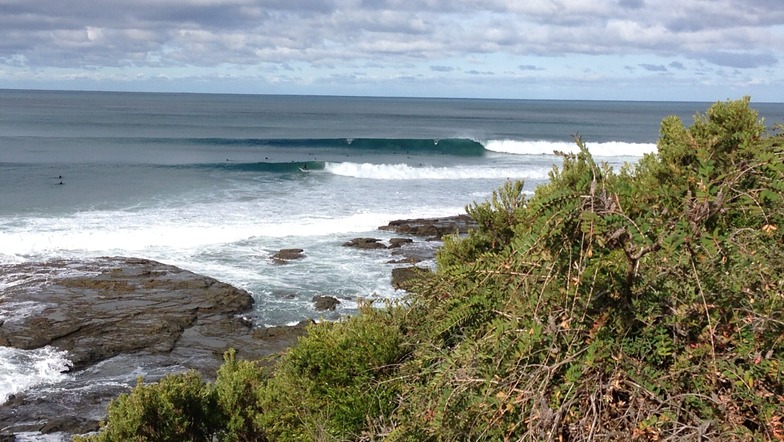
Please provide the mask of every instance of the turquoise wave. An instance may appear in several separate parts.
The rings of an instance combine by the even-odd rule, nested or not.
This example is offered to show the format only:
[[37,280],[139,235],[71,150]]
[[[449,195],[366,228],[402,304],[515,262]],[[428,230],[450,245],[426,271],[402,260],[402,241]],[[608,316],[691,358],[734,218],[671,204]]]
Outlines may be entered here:
[[321,161],[278,162],[234,162],[228,161],[221,163],[197,164],[189,166],[191,167],[211,169],[218,169],[228,171],[247,172],[286,173],[304,173],[312,171],[319,171],[325,169],[325,162]]
[[382,153],[417,154],[439,154],[459,156],[482,156],[486,152],[483,144],[475,140],[462,138],[432,139],[396,139],[374,138],[309,139],[273,139],[251,138],[193,138],[179,141],[198,145],[215,146],[252,146],[276,148],[308,149],[316,151],[320,149],[333,149],[367,151]]

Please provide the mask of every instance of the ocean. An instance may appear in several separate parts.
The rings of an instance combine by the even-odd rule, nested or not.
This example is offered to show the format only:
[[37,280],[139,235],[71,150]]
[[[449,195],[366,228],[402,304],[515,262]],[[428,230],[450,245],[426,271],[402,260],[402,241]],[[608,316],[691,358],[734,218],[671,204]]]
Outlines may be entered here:
[[[335,316],[356,313],[356,298],[397,299],[405,294],[391,288],[389,254],[344,248],[341,244],[355,237],[391,238],[396,235],[376,229],[394,219],[456,215],[472,202],[485,200],[508,179],[525,181],[527,193],[547,180],[549,170],[560,162],[553,150],[574,151],[573,136],[579,133],[596,159],[618,166],[655,150],[660,121],[667,115],[678,115],[689,125],[695,112],[704,112],[710,103],[665,102],[557,101],[128,93],[0,90],[0,264],[112,256],[132,256],[156,260],[219,279],[249,291],[256,301],[252,320],[259,325],[282,325],[320,316],[310,300],[315,294],[330,295],[342,299]],[[50,349],[22,351],[0,347],[0,404],[11,394],[63,381],[68,354]],[[0,323],[28,313],[34,306],[2,305],[2,290],[24,279],[24,274],[0,278]],[[784,121],[784,104],[752,103],[769,125]],[[307,258],[284,265],[275,264],[269,257],[281,248],[302,248]]]

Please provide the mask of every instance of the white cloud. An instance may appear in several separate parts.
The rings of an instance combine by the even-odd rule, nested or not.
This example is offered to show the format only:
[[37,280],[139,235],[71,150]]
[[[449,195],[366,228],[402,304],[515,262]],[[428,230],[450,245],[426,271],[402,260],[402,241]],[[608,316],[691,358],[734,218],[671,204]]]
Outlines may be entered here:
[[[359,85],[367,78],[349,74],[358,66],[372,66],[379,77],[405,79],[405,83],[434,81],[428,73],[439,73],[439,82],[454,82],[456,93],[466,90],[464,82],[476,81],[477,73],[524,72],[540,81],[557,71],[583,85],[587,78],[577,73],[587,69],[595,73],[589,79],[596,85],[605,80],[607,88],[620,79],[635,84],[628,67],[635,66],[649,75],[676,76],[679,81],[704,84],[706,76],[717,82],[720,67],[733,67],[739,72],[722,72],[727,82],[750,78],[768,78],[767,87],[783,84],[781,61],[784,53],[784,11],[779,0],[577,0],[427,0],[416,2],[405,0],[129,0],[119,2],[112,0],[3,0],[0,5],[0,80],[20,77],[20,72],[36,72],[36,78],[78,77],[81,81],[106,81],[96,72],[133,67],[128,82],[143,78],[147,83],[177,66],[187,78],[187,68],[203,78],[220,78],[225,83],[252,75],[269,79],[295,64],[303,76],[290,79],[290,85],[307,77],[315,80],[303,85],[303,92],[313,92],[309,84],[346,82]],[[247,68],[254,74],[233,72]],[[564,60],[574,65],[567,70]]]

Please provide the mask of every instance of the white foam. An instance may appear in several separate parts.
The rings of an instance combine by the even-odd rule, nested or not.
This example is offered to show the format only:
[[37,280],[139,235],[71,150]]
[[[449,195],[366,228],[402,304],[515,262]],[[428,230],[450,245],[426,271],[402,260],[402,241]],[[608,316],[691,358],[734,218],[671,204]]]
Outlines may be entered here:
[[15,442],[64,442],[72,439],[67,433],[62,432],[43,434],[40,432],[23,432],[19,433],[15,433]]
[[[167,213],[156,212],[136,214],[121,211],[107,212],[84,212],[77,215],[59,218],[56,223],[45,224],[28,219],[28,225],[0,232],[0,240],[6,254],[36,260],[51,258],[142,254],[146,256],[158,256],[162,252],[178,255],[182,252],[235,243],[256,238],[314,237],[372,231],[394,219],[412,217],[443,216],[462,212],[461,208],[455,207],[446,211],[442,209],[432,211],[426,210],[404,213],[396,212],[363,212],[333,216],[310,214],[295,214],[275,220],[239,216],[232,218],[217,210],[204,209],[198,219],[175,219]],[[0,286],[8,287],[23,282],[21,277],[0,280]],[[61,272],[66,273],[70,270],[62,268]]]
[[[520,155],[552,155],[555,150],[568,153],[575,153],[579,151],[577,145],[573,142],[543,141],[520,141],[508,140],[492,140],[485,143],[485,147],[488,151]],[[657,152],[656,143],[640,143],[618,142],[591,143],[585,142],[590,154],[599,157],[641,157],[646,154]]]
[[27,318],[32,317],[42,312],[47,305],[45,304],[32,301],[20,301],[18,302],[5,302],[0,305],[0,322],[6,322],[10,323],[22,321]]
[[[2,294],[5,290],[18,285],[23,284],[34,278],[28,274],[22,273],[7,273],[9,274],[0,275],[0,298],[2,298]],[[0,260],[2,262],[7,263],[8,261],[4,260]],[[0,255],[1,258],[5,258],[5,255]]]
[[31,350],[22,350],[6,347],[0,347],[0,404],[5,403],[10,396],[28,390],[37,386],[49,384],[61,381],[69,377],[65,372],[73,365],[67,357],[67,352],[47,346],[42,348]]
[[365,179],[388,180],[454,180],[477,179],[530,179],[541,180],[546,179],[549,169],[541,168],[522,167],[508,168],[482,166],[434,167],[425,166],[416,167],[405,164],[379,164],[343,162],[341,163],[326,163],[325,170],[336,175]]

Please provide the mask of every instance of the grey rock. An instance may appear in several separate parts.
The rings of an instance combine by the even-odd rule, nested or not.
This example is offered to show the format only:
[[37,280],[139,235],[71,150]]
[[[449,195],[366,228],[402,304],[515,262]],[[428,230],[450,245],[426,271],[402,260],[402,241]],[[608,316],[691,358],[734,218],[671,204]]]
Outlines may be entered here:
[[430,270],[414,266],[395,268],[392,271],[392,286],[397,289],[402,289],[406,290],[410,288],[413,282],[419,277],[430,273]]
[[317,295],[312,298],[314,306],[317,311],[331,311],[335,310],[337,306],[341,302],[336,298],[331,296]]
[[372,238],[355,238],[343,244],[344,247],[351,247],[361,249],[385,249],[387,246],[380,242],[380,239]]
[[404,246],[402,245],[413,243],[413,239],[409,238],[391,238],[389,241],[390,244],[388,248],[393,249],[400,248]]
[[[87,261],[57,261],[8,265],[0,265],[0,277],[12,278],[24,275],[22,279],[6,287],[0,300],[0,309],[13,313],[17,305],[35,306],[30,314],[6,317],[0,328],[0,345],[26,350],[49,346],[66,351],[73,364],[69,381],[59,389],[40,394],[35,390],[18,394],[0,406],[0,428],[4,434],[32,431],[77,434],[92,430],[105,415],[109,401],[135,384],[137,366],[158,374],[145,378],[145,382],[155,381],[166,373],[196,369],[209,379],[214,377],[226,349],[236,348],[238,358],[255,359],[282,351],[291,346],[305,332],[304,328],[281,329],[275,334],[254,334],[251,323],[240,315],[252,309],[253,299],[249,293],[225,283],[172,266],[144,259],[108,257]],[[109,385],[100,383],[107,378],[128,378],[128,385]],[[96,381],[102,386],[97,390],[92,386]]]
[[419,236],[437,240],[440,240],[444,235],[451,234],[466,234],[472,229],[477,228],[477,224],[467,213],[449,217],[408,219],[391,221],[388,225],[379,227],[380,230],[393,231],[400,234]]
[[303,253],[304,250],[299,248],[289,248],[285,249],[282,249],[271,256],[274,262],[283,263],[288,261],[302,259],[306,257]]

